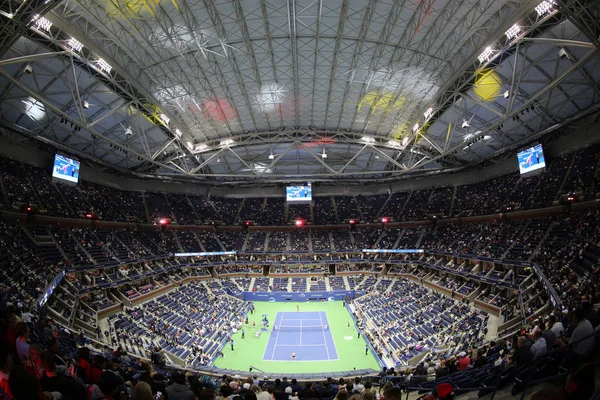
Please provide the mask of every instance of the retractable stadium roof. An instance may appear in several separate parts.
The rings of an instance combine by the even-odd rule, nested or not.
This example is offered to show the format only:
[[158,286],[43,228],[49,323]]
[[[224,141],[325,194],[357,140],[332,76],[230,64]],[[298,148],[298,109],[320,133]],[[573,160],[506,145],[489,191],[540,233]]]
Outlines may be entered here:
[[0,102],[2,135],[41,142],[118,172],[219,184],[263,185],[275,182],[308,181],[345,185],[387,181],[427,174],[475,168],[539,137],[545,132],[577,118],[597,112],[600,96],[599,17],[600,1],[408,0],[64,0],[3,1],[0,10]]

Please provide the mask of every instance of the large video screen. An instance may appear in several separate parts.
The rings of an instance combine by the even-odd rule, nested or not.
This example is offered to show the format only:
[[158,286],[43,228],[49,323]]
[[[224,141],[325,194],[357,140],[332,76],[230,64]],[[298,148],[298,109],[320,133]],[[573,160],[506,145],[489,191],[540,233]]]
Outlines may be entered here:
[[291,203],[310,202],[312,201],[312,187],[309,185],[305,186],[290,186],[286,187],[286,200]]
[[53,168],[52,177],[57,179],[67,181],[73,183],[77,183],[79,178],[80,166],[80,162],[76,160],[57,153],[55,156]]
[[542,145],[538,144],[534,146],[522,151],[518,152],[517,155],[519,166],[520,174],[526,174],[546,167],[545,160]]

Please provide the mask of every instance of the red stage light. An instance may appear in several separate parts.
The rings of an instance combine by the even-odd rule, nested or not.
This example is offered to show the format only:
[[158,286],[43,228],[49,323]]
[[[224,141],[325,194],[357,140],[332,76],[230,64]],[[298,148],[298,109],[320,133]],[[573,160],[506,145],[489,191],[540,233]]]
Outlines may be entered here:
[[389,218],[387,217],[382,217],[381,220],[382,224],[383,222],[384,224],[389,222]]
[[352,219],[348,221],[350,222],[349,223],[353,225],[354,224],[357,222],[353,219]]
[[87,215],[86,213],[86,217],[89,219],[92,219],[93,218],[93,214],[89,213]]
[[303,227],[304,225],[304,221],[299,219],[298,218],[295,222],[295,225],[298,227]]
[[160,220],[159,218],[159,224],[162,225],[167,225],[169,222],[169,220],[165,218],[161,218]]
[[246,226],[250,226],[251,224],[251,222],[250,221],[246,221],[245,224]]

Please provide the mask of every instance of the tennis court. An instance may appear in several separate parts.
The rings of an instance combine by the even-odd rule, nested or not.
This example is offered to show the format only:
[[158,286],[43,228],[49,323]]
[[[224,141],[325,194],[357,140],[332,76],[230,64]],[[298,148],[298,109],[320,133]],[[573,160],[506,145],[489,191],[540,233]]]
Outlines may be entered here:
[[315,311],[313,312],[277,312],[263,357],[263,361],[292,361],[292,352],[296,352],[295,362],[309,361],[329,361],[338,360],[338,356],[325,311]]

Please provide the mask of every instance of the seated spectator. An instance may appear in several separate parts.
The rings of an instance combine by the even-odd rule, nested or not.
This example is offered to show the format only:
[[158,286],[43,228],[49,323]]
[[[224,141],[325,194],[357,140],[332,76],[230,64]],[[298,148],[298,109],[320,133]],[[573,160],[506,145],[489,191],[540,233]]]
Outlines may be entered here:
[[471,360],[469,356],[466,352],[462,351],[464,352],[459,353],[458,370],[462,371],[466,369],[470,366],[471,362]]
[[534,357],[526,338],[523,336],[519,336],[517,342],[517,348],[516,348],[511,361],[509,361],[509,366],[513,365],[517,367],[523,366],[533,361]]
[[9,386],[9,377],[14,364],[13,358],[10,347],[4,343],[0,343],[0,394],[6,393],[7,395],[13,397]]
[[77,382],[73,376],[64,373],[62,374],[58,374],[54,354],[48,351],[47,351],[42,354],[41,358],[44,370],[44,375],[41,381],[42,387],[45,392],[59,392],[62,396],[63,400],[76,400],[84,398],[86,393],[84,386],[77,384]]
[[154,397],[150,386],[145,382],[139,382],[135,387],[133,394],[133,400],[154,400],[156,399],[161,400],[165,398],[162,394],[156,398]]
[[185,375],[181,372],[177,371],[170,377],[173,382],[170,386],[167,387],[167,394],[169,400],[195,400],[195,396],[191,389],[185,384]]
[[108,398],[115,398],[119,391],[120,386],[124,383],[121,377],[111,371],[105,371],[99,376],[98,383],[90,386],[88,390],[88,400],[108,400]]
[[547,351],[547,345],[546,341],[542,335],[542,331],[538,329],[538,330],[535,331],[533,335],[534,343],[531,347],[531,352],[533,353],[534,359],[536,359],[542,357]]
[[34,375],[29,372],[24,368],[20,366],[15,366],[11,372],[9,379],[10,390],[15,399],[21,399],[34,400],[38,399],[43,400],[44,396],[39,382]]
[[28,341],[30,333],[29,328],[24,321],[17,322],[16,329],[17,338],[16,341],[16,349],[17,355],[20,361],[26,361],[29,357],[29,346]]
[[586,362],[591,360],[591,356],[594,345],[594,335],[593,337],[594,330],[591,323],[584,317],[584,313],[582,309],[576,309],[571,315],[571,325],[575,328],[568,343],[572,345],[573,362],[572,367],[577,367],[584,364]]

